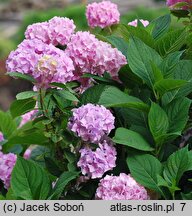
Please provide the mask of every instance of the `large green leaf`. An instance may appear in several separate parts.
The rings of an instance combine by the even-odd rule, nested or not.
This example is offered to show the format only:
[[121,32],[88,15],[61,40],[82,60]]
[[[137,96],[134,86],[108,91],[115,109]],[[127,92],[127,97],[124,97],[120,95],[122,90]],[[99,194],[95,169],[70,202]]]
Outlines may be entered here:
[[162,95],[168,92],[169,91],[173,90],[178,89],[187,84],[187,81],[185,80],[168,79],[167,79],[163,79],[159,81],[154,84],[154,88]]
[[156,143],[157,144],[161,143],[162,139],[166,134],[168,130],[169,124],[169,122],[168,117],[166,113],[158,104],[152,103],[149,113],[148,117],[148,121],[150,129],[151,132]]
[[139,99],[137,98],[126,94],[117,88],[113,86],[103,85],[98,85],[88,89],[88,90],[84,92],[81,98],[81,102],[84,104],[90,103],[103,105],[106,107],[124,107],[131,108],[144,111],[148,111],[149,107]]
[[156,44],[156,49],[160,54],[162,56],[167,56],[167,55],[176,51],[179,51],[182,46],[183,46],[186,41],[185,40],[186,36],[186,32],[182,30],[174,30],[165,35],[164,37],[159,40],[157,40],[155,46]]
[[163,173],[164,178],[169,184],[174,186],[178,185],[180,179],[184,173],[185,172],[189,170],[192,170],[192,166],[191,155],[190,157],[191,152],[188,151],[188,146],[184,148],[177,151],[170,156],[165,164],[165,167]]
[[113,137],[113,141],[116,143],[125,145],[126,146],[134,148],[139,150],[146,151],[152,151],[154,150],[151,146],[139,133],[129,130],[125,128],[117,128],[116,133],[115,131],[115,136]]
[[53,96],[55,96],[55,95],[59,97],[60,97],[61,101],[64,99],[71,101],[75,101],[78,102],[79,101],[77,97],[69,91],[67,90],[58,90],[54,92]]
[[160,175],[161,177],[163,168],[159,160],[153,156],[148,154],[132,154],[128,156],[127,161],[128,166],[130,170],[131,174],[137,182],[144,186],[161,194],[163,194],[163,192],[159,186],[158,185],[157,180],[157,176]]
[[51,194],[48,199],[51,200],[55,200],[59,199],[59,198],[64,190],[68,183],[78,177],[79,173],[77,172],[64,172],[57,181],[56,184],[53,189],[51,193]]
[[12,173],[11,183],[11,187],[15,196],[19,199],[30,200],[39,200],[37,199],[43,200],[47,198],[50,192],[51,188],[51,183],[49,178],[47,174],[43,169],[42,167],[31,161],[26,160],[18,156],[17,161]]
[[6,73],[10,76],[16,78],[18,78],[29,81],[33,83],[36,83],[36,80],[32,77],[28,75],[16,72],[8,72],[10,73]]
[[156,39],[161,38],[164,34],[168,32],[169,28],[170,28],[171,18],[170,14],[168,14],[163,16],[162,16],[152,21],[148,27],[147,28],[151,29],[152,27],[152,35],[154,39]]
[[12,117],[14,118],[18,116],[22,115],[34,109],[36,104],[36,101],[34,99],[30,98],[27,99],[19,100],[14,101],[11,105],[10,110]]
[[130,67],[134,74],[135,74],[143,80],[149,87],[153,88],[153,84],[154,84],[156,80],[155,77],[151,63],[155,64],[158,68],[162,61],[162,59],[158,53],[153,49],[149,47],[139,39],[135,37],[131,37],[130,40],[128,47],[128,53],[127,58],[128,56],[128,62]]
[[113,29],[113,33],[114,35],[124,39],[127,43],[129,41],[130,37],[134,36],[140,39],[146,44],[151,47],[154,47],[154,40],[151,35],[147,32],[145,28],[141,27],[141,28],[139,27],[135,28],[135,27],[123,24],[117,24],[119,25],[115,25],[111,28]]
[[184,80],[188,81],[188,83],[182,87],[176,90],[169,92],[164,95],[163,94],[162,101],[164,105],[165,105],[169,103],[173,100],[180,97],[184,97],[191,93],[192,91],[192,61],[190,60],[181,60],[183,61],[179,61],[176,66],[175,66],[171,72],[174,79],[177,79]]
[[38,95],[38,93],[33,91],[24,91],[26,92],[22,92],[16,95],[17,100],[21,100],[31,98]]
[[189,109],[191,104],[191,100],[190,100],[186,98],[179,98],[181,99],[177,99],[168,104],[168,106],[164,108],[168,116],[169,122],[169,132],[171,133],[178,132],[182,132],[182,131],[185,127],[187,123],[189,116]]
[[17,128],[16,122],[14,121],[9,113],[7,113],[0,111],[0,130],[6,138],[8,138],[14,133]]

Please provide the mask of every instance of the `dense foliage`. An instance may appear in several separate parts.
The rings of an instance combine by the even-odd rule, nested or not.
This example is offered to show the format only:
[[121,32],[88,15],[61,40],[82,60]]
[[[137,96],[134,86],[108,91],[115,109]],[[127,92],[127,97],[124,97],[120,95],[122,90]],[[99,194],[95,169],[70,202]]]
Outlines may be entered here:
[[[94,8],[100,6],[103,10],[103,17],[113,14],[100,4],[92,5],[95,19],[91,21],[90,32],[92,26],[103,26],[98,35],[94,35],[89,32],[75,32],[72,20],[56,17],[49,21],[29,26],[25,34],[26,38],[9,56],[7,62],[8,75],[17,78],[25,79],[34,84],[34,91],[20,92],[7,113],[0,111],[0,128],[1,134],[0,141],[2,148],[0,160],[1,199],[129,199],[192,199],[192,189],[191,180],[192,176],[191,125],[192,62],[191,19],[190,5],[185,2],[170,6],[175,16],[187,18],[182,28],[170,30],[171,20],[170,14],[159,17],[144,26],[143,20],[138,20],[128,25],[119,23],[119,19],[115,19],[116,24],[111,25],[101,18]],[[67,31],[67,39],[65,36],[64,31]]]

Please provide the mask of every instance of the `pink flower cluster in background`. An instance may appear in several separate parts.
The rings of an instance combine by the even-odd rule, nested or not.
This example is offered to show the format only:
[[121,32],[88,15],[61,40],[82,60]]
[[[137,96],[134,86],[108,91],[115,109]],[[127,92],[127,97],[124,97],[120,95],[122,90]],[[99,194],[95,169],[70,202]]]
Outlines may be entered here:
[[114,127],[114,121],[115,119],[111,112],[103,106],[101,105],[94,105],[89,103],[78,108],[76,108],[72,110],[73,114],[71,118],[69,119],[68,128],[72,131],[77,134],[78,137],[81,137],[82,140],[85,141],[94,143],[99,142],[104,135],[108,135]]
[[7,154],[2,154],[4,153],[0,152],[0,179],[3,183],[5,188],[7,189],[11,186],[10,185],[11,174],[17,159],[17,156],[15,154],[11,153]]
[[87,175],[89,177],[93,179],[96,178],[101,178],[105,172],[113,169],[116,165],[115,160],[116,162],[116,155],[117,153],[115,147],[113,147],[112,142],[109,142],[109,143],[105,140],[101,143],[99,143],[99,148],[98,148],[94,151],[89,147],[82,148],[80,151],[81,156],[78,163],[77,162],[77,166],[81,168],[81,171],[83,175]]
[[66,51],[66,53],[70,56],[74,63],[76,70],[76,71],[79,75],[79,76],[85,73],[90,73],[102,76],[105,71],[109,72],[112,77],[117,75],[118,72],[121,67],[127,63],[125,56],[119,51],[115,48],[114,48],[109,44],[98,40],[95,36],[96,35],[91,34],[88,32],[78,32],[72,36],[71,41],[68,45]]
[[20,124],[19,127],[21,127],[28,122],[34,119],[35,115],[38,111],[39,110],[33,110],[29,112],[28,112],[23,115],[22,114],[22,119]]
[[[128,25],[136,27],[138,26],[138,19],[136,19],[128,23]],[[139,20],[143,25],[145,27],[149,25],[149,21],[147,20],[139,19]]]
[[137,183],[130,175],[127,175],[123,173],[122,173],[118,176],[112,176],[108,175],[101,179],[98,188],[97,187],[95,198],[101,200],[146,200],[150,199],[145,188]]
[[[184,2],[189,3],[191,3],[192,4],[191,0],[167,0],[167,4],[169,7],[173,7],[175,4]],[[182,9],[188,9],[188,7],[187,6],[183,6]]]
[[0,132],[0,142],[4,141],[4,137],[2,132]]
[[53,44],[54,46],[61,45],[67,45],[67,44],[70,40],[71,36],[74,32],[76,27],[74,24],[73,20],[70,19],[65,17],[66,18],[60,17],[53,17],[52,19],[47,22],[37,23],[28,26],[28,27],[25,33],[26,40],[27,39],[38,39],[47,44]]
[[111,25],[119,23],[120,19],[120,13],[119,13],[117,5],[109,1],[101,1],[103,2],[95,3],[94,3],[87,5],[86,15],[88,23],[88,24],[91,28],[98,27],[104,28]]

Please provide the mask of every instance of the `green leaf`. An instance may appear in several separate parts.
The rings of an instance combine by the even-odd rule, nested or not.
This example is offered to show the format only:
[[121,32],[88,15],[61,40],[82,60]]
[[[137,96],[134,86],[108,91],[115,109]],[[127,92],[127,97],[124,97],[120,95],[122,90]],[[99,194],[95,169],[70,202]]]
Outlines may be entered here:
[[38,93],[33,91],[24,91],[26,92],[22,92],[16,95],[17,100],[21,100],[31,98],[38,95]]
[[162,170],[163,168],[159,160],[153,156],[148,154],[133,154],[127,157],[127,163],[130,170],[131,174],[136,181],[142,185],[161,194],[163,194],[162,190],[161,189],[158,185],[157,178],[158,175],[162,176]]
[[186,41],[185,38],[187,33],[184,31],[180,29],[179,30],[175,30],[170,32],[164,36],[164,37],[159,40],[157,40],[155,46],[156,46],[156,50],[160,53],[161,56],[167,56],[167,55],[176,51],[179,51],[182,46],[183,46]]
[[49,172],[53,175],[58,177],[60,176],[62,172],[57,164],[54,160],[53,158],[45,156],[44,158],[46,167]]
[[125,107],[143,111],[148,111],[149,107],[139,99],[135,97],[131,96],[128,95],[123,92],[117,88],[113,86],[103,85],[97,85],[95,86],[90,88],[83,93],[81,97],[81,103],[84,104],[90,103],[103,105],[106,107]]
[[152,151],[154,150],[151,146],[139,133],[129,130],[125,128],[117,128],[116,133],[115,131],[115,136],[113,137],[113,141],[116,143],[125,145],[126,146],[134,148],[139,150],[146,151]]
[[191,170],[192,170],[192,163],[191,158],[189,155],[188,146],[184,148],[177,151],[170,156],[165,164],[165,167],[163,173],[164,178],[169,184],[170,185],[177,186],[179,182],[180,179],[184,173],[185,172]]
[[[134,36],[138,38],[144,42],[146,44],[151,47],[154,47],[154,40],[151,35],[147,32],[145,28],[141,27],[139,27],[135,28],[135,27],[123,24],[120,24],[112,26],[113,32],[114,35],[118,37],[122,38],[127,42],[129,42],[130,37]],[[125,57],[127,55],[126,53]],[[127,50],[127,45],[126,48]],[[124,54],[124,51],[123,52]]]
[[178,52],[171,53],[166,56],[163,60],[162,65],[161,63],[160,68],[165,78],[169,78],[172,73],[173,73],[173,68],[174,70],[175,66],[177,66],[183,53],[185,51],[176,51]]
[[182,87],[176,90],[169,92],[164,95],[163,94],[162,101],[164,105],[165,105],[169,103],[173,100],[180,97],[184,97],[191,93],[192,91],[192,61],[190,60],[181,60],[183,61],[179,61],[176,66],[175,66],[171,72],[172,74],[174,79],[177,79],[184,80],[188,81],[188,83]]
[[51,188],[51,183],[49,178],[47,174],[43,169],[42,167],[31,161],[18,157],[12,173],[11,183],[11,187],[15,196],[19,199],[30,200],[39,200],[37,199],[43,200],[47,198],[50,192]]
[[49,196],[48,200],[55,200],[59,199],[59,198],[64,190],[68,183],[78,177],[79,173],[77,172],[64,172],[60,177],[57,182],[55,186],[52,191],[51,195]]
[[154,103],[152,103],[149,113],[148,117],[148,121],[150,129],[151,132],[156,143],[157,144],[161,143],[162,139],[166,134],[168,130],[169,124],[168,116],[167,115],[165,111],[158,105]]
[[186,194],[185,193],[181,193],[182,199],[185,200],[192,200],[192,192]]
[[188,83],[187,82],[186,80],[167,79],[163,79],[159,81],[154,84],[154,88],[162,95],[168,92],[169,91],[181,88],[183,86]]
[[165,33],[167,33],[170,27],[171,19],[170,13],[166,15],[162,16],[152,21],[147,28],[151,28],[151,26],[155,26],[152,29],[152,35],[154,39],[158,39],[162,37]]
[[162,59],[158,53],[153,49],[149,47],[144,43],[142,41],[135,37],[131,37],[130,40],[128,47],[128,51],[129,49],[128,56],[127,54],[129,65],[134,74],[135,74],[143,80],[149,87],[153,88],[153,84],[155,83],[155,77],[151,64],[152,61],[158,68],[162,61]]
[[9,138],[15,131],[17,128],[16,122],[14,121],[9,113],[7,113],[0,111],[0,130],[3,134],[6,137],[4,138]]
[[34,99],[30,98],[22,100],[17,100],[12,103],[10,109],[11,114],[13,118],[20,116],[34,109],[36,104],[36,101]]
[[8,72],[10,73],[6,73],[10,76],[16,78],[18,78],[29,81],[33,83],[36,83],[36,80],[32,77],[28,75],[16,72]]
[[65,99],[70,101],[74,101],[78,102],[79,101],[77,97],[69,91],[67,90],[60,90],[58,91],[59,90],[55,91],[53,95],[56,95],[61,98],[61,100]]
[[189,116],[189,110],[191,103],[191,102],[189,99],[185,98],[179,98],[181,99],[177,99],[168,104],[168,106],[164,108],[168,116],[169,122],[169,132],[172,133],[177,132],[181,132],[185,127],[187,123]]

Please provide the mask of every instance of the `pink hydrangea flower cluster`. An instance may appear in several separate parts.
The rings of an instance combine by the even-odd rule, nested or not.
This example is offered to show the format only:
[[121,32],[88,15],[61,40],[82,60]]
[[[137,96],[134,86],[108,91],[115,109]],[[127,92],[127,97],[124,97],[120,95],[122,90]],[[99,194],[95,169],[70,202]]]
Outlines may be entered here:
[[94,3],[87,5],[86,15],[88,23],[88,25],[92,28],[99,26],[98,27],[104,28],[111,25],[119,23],[120,19],[120,13],[119,13],[117,5],[109,1],[103,1],[99,3]]
[[[191,3],[191,0],[167,0],[167,5],[169,6],[173,6],[178,3],[183,2]],[[186,7],[185,6],[185,8],[186,8]]]
[[58,82],[65,83],[74,80],[74,73],[73,75],[74,68],[72,60],[61,50],[53,46],[52,44],[48,45],[37,39],[32,40],[25,40],[20,44],[16,50],[11,52],[8,58],[7,63],[7,68],[8,72],[15,72],[15,71],[26,74],[32,75],[37,81],[36,85],[40,87],[47,88],[51,82]]
[[23,115],[22,114],[22,119],[20,123],[19,127],[21,127],[28,122],[29,122],[29,121],[34,119],[35,115],[38,111],[37,110],[33,110],[29,112],[28,112]]
[[26,40],[27,39],[38,39],[47,44],[53,44],[54,46],[61,45],[65,45],[69,42],[71,37],[74,32],[76,27],[74,24],[73,20],[70,19],[65,17],[66,18],[60,17],[53,17],[52,19],[47,22],[37,23],[28,26],[28,27],[25,33]]
[[106,71],[110,73],[112,77],[117,76],[119,70],[122,66],[127,64],[127,62],[125,56],[119,51],[115,48],[114,48],[109,44],[98,40],[94,35],[89,33],[90,32],[78,32],[72,36],[70,42],[67,47],[66,52],[71,58],[73,61],[75,66],[76,72],[76,76],[80,76],[85,73],[89,73],[102,76],[105,71]]
[[7,190],[10,186],[10,184],[11,174],[17,159],[17,156],[15,154],[11,153],[7,154],[2,154],[4,153],[0,152],[0,179],[4,184],[4,186]]
[[102,143],[99,143],[99,148],[98,148],[94,151],[89,147],[82,148],[80,151],[81,155],[80,159],[77,164],[77,166],[81,168],[81,171],[83,175],[87,175],[89,177],[93,179],[102,177],[104,173],[108,171],[113,169],[116,165],[115,160],[116,162],[116,154],[117,154],[116,150],[110,142],[109,145],[105,139]]
[[[128,25],[136,27],[138,26],[138,19],[136,19],[128,23]],[[149,21],[147,20],[139,19],[139,20],[143,25],[145,27],[149,25]]]
[[0,132],[0,142],[4,141],[4,137],[2,132]]
[[118,176],[112,176],[106,175],[105,178],[101,179],[98,188],[97,187],[95,198],[101,200],[146,200],[150,199],[145,188],[137,183],[130,175],[127,175],[123,173],[122,173]]
[[99,142],[104,135],[108,135],[114,127],[114,121],[115,119],[111,112],[101,105],[94,105],[89,103],[78,108],[76,108],[72,110],[73,114],[73,116],[69,119],[68,128],[79,136],[84,141],[90,142],[94,143]]

